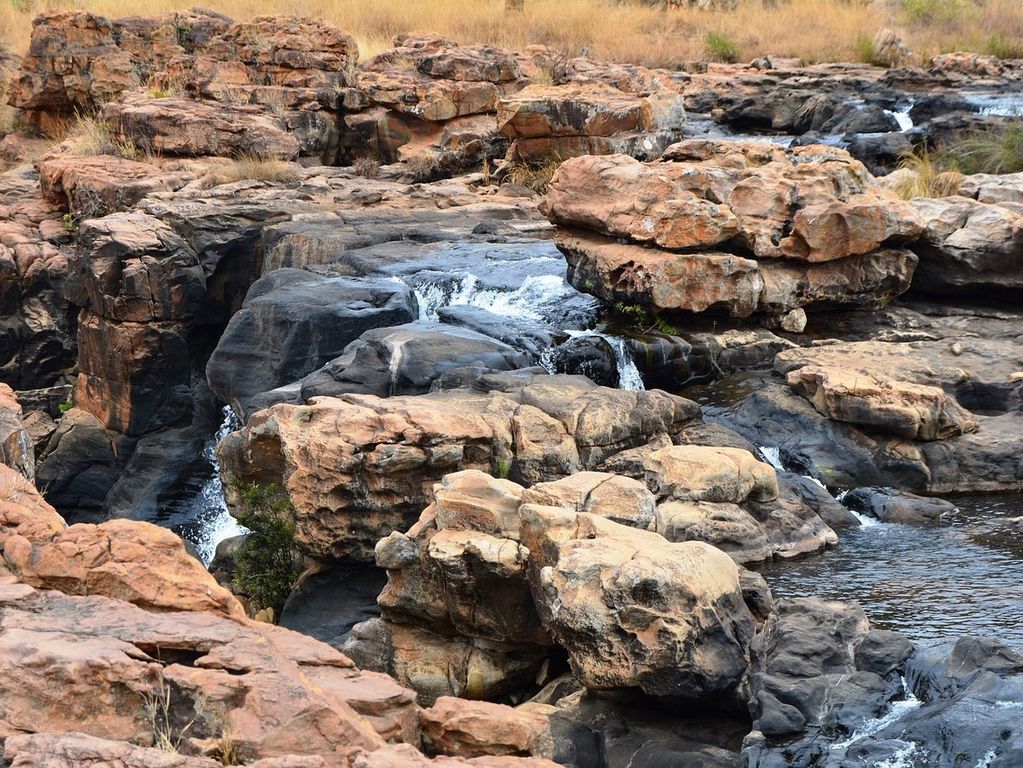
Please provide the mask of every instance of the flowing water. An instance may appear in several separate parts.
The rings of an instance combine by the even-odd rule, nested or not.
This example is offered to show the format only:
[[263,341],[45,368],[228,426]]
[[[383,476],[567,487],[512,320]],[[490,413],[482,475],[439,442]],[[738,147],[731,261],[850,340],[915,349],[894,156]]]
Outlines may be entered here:
[[777,597],[811,596],[856,602],[863,606],[875,627],[899,631],[924,644],[946,643],[966,634],[991,635],[1023,650],[1023,494],[984,495],[951,497],[958,509],[934,525],[879,523],[839,531],[839,546],[822,554],[786,561],[775,561],[758,566]]

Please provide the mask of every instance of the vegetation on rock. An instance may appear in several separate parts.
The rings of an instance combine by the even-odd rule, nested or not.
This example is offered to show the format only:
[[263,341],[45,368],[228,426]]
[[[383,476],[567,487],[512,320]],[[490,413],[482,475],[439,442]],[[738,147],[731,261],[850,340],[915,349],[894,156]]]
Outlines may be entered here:
[[244,489],[242,496],[244,509],[237,517],[239,523],[251,531],[235,555],[234,589],[247,598],[252,608],[258,611],[270,608],[278,616],[300,573],[300,558],[294,544],[295,535],[294,510],[288,498],[276,484],[251,485]]

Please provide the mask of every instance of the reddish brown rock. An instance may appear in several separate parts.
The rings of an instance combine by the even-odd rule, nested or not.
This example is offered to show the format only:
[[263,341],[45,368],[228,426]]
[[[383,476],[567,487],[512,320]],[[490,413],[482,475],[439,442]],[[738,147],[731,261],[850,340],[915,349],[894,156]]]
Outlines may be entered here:
[[431,752],[463,757],[477,757],[486,755],[529,756],[551,758],[554,752],[554,743],[547,717],[514,709],[503,705],[446,697],[441,697],[432,707],[421,712],[420,718],[426,750]]
[[7,384],[0,383],[0,463],[16,470],[29,480],[33,480],[35,475],[35,465],[33,444],[22,421],[22,408],[13,391]]
[[[371,720],[402,724],[388,727],[387,738],[416,734],[416,712],[412,694],[373,675],[366,681],[345,656],[313,639],[268,625],[198,613],[149,613],[123,602],[97,597],[73,597],[36,591],[24,585],[0,586],[0,659],[5,707],[0,722],[5,732],[40,733],[70,731],[147,746],[153,744],[155,733],[146,702],[166,702],[171,737],[192,751],[214,750],[226,734],[246,759],[295,755],[321,755],[333,764],[383,746],[385,738],[371,727]],[[195,719],[193,726],[182,734],[183,724]]]
[[83,733],[41,733],[10,736],[4,741],[4,756],[12,767],[25,768],[139,768],[217,768],[223,764],[211,758],[184,755],[151,747],[142,747],[124,742],[97,738]]

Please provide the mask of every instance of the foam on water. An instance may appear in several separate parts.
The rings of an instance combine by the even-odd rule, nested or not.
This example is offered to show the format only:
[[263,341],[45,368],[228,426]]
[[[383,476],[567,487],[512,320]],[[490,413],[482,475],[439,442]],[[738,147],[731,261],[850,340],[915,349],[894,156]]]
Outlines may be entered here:
[[230,406],[224,406],[224,420],[216,433],[206,444],[203,451],[203,456],[211,465],[212,475],[203,485],[192,503],[193,515],[199,534],[193,542],[202,562],[207,566],[212,561],[218,544],[225,539],[247,532],[229,513],[224,499],[223,490],[216,453],[216,445],[231,432],[240,429],[241,425]]
[[544,274],[527,276],[519,287],[511,292],[484,287],[479,277],[472,273],[450,282],[419,282],[412,286],[419,304],[420,319],[437,321],[437,312],[442,306],[467,305],[479,307],[498,315],[545,323],[565,300],[578,294],[561,275]]
[[909,114],[910,105],[899,111],[888,110],[884,110],[884,112],[894,118],[898,125],[901,132],[904,132],[913,128],[914,124]]
[[922,703],[908,688],[903,678],[902,685],[906,698],[892,703],[888,710],[883,716],[867,721],[844,741],[834,743],[831,747],[832,750],[845,749],[862,740],[875,734],[897,722],[907,714],[920,707]]
[[914,743],[909,742],[905,742],[904,746],[900,747],[889,757],[883,760],[873,762],[873,768],[919,768],[917,761],[913,759],[918,750],[918,746]]

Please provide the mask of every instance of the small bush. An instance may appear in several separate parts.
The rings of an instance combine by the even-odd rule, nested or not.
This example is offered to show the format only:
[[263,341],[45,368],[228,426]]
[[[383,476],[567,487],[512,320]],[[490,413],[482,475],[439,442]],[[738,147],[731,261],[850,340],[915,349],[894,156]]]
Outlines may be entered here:
[[377,159],[367,155],[357,158],[354,162],[352,167],[355,174],[361,177],[369,179],[374,179],[378,177],[380,173],[380,164]]
[[406,171],[407,176],[414,182],[418,183],[431,181],[439,172],[439,165],[437,160],[433,155],[424,153],[412,157],[405,161]]
[[235,590],[246,597],[255,611],[271,608],[277,617],[300,575],[301,561],[294,544],[295,535],[294,510],[287,496],[274,484],[263,486],[254,485],[245,489],[242,495],[243,510],[237,517],[239,523],[251,531],[236,553],[234,583]]
[[992,174],[1001,174],[1014,173],[1023,171],[1023,122],[1015,122],[1006,126],[972,133],[947,151],[949,162],[954,163],[958,170],[965,174],[985,173]]
[[875,66],[889,66],[889,62],[884,61],[879,54],[874,42],[874,38],[864,33],[860,33],[857,37],[854,43],[854,48],[857,60],[863,63]]
[[708,55],[712,58],[727,63],[734,63],[738,62],[741,54],[741,50],[737,44],[725,35],[712,32],[708,32],[705,39],[705,45]]
[[546,194],[553,176],[563,162],[559,157],[553,156],[540,160],[513,163],[506,169],[504,181],[526,187],[541,195]]
[[277,183],[289,183],[298,180],[298,174],[296,166],[289,162],[277,159],[263,157],[255,154],[244,153],[233,161],[226,161],[211,170],[207,177],[210,183],[214,186],[241,181],[248,180]]

